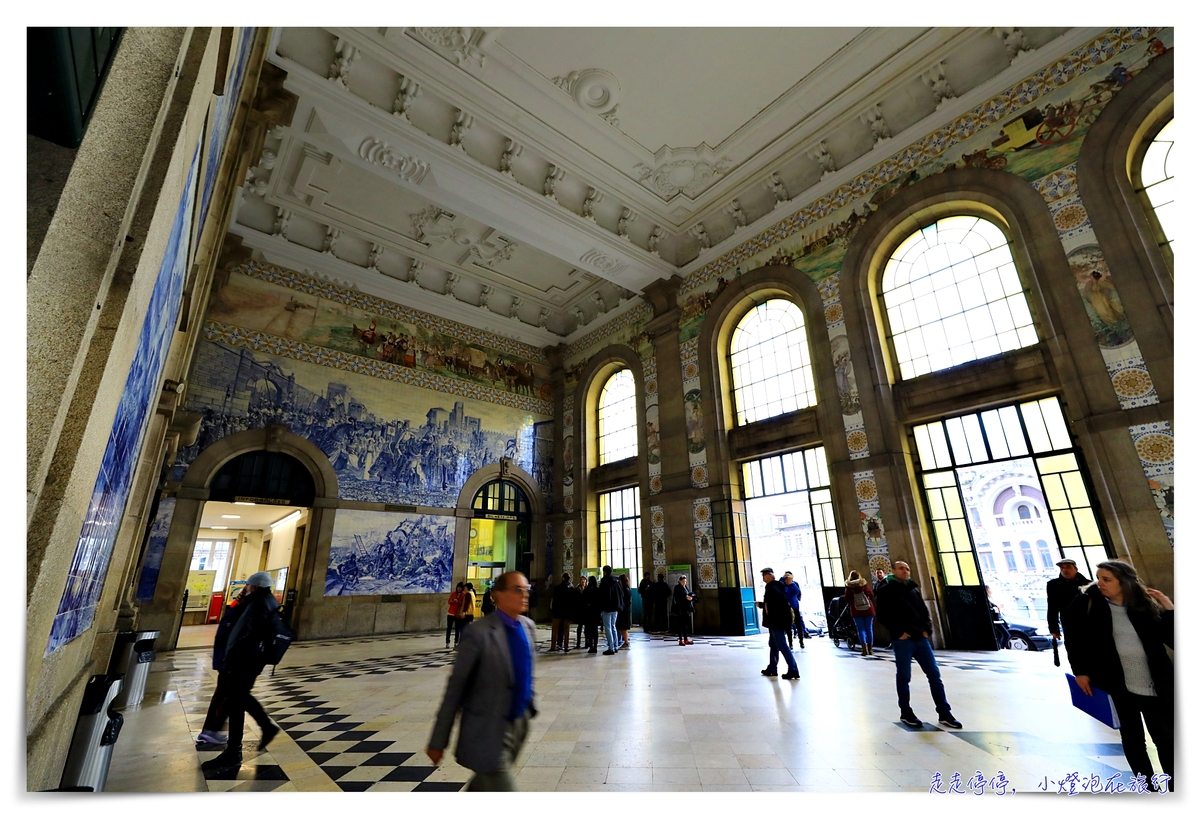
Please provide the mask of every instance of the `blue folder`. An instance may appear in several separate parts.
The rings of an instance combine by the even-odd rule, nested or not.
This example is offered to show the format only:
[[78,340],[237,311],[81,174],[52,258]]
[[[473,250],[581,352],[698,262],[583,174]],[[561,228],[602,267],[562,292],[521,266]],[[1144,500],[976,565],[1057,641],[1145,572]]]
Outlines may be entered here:
[[1072,704],[1077,708],[1113,729],[1120,729],[1120,723],[1112,696],[1093,684],[1091,690],[1093,695],[1089,696],[1079,686],[1073,674],[1065,674],[1071,692]]

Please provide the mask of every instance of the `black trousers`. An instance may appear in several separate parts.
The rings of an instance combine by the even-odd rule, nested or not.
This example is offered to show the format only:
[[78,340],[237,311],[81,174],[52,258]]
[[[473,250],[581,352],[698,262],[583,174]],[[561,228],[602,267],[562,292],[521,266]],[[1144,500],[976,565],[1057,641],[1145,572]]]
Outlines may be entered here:
[[598,638],[599,626],[595,624],[586,624],[586,646],[588,650],[593,650],[598,648]]
[[229,674],[223,670],[218,672],[217,684],[210,703],[203,726],[203,730],[213,732],[220,732],[227,718],[227,713],[229,690]]
[[1146,746],[1143,719],[1158,752],[1163,772],[1171,777],[1167,788],[1174,790],[1174,711],[1172,698],[1141,696],[1124,691],[1120,694],[1112,693],[1121,727],[1120,733],[1123,750],[1133,772],[1143,774],[1149,783],[1154,773]]
[[247,671],[228,671],[228,694],[226,704],[230,725],[228,748],[232,750],[241,750],[244,733],[245,716],[248,712],[262,730],[271,722],[268,715],[250,692],[258,676],[264,668],[261,664]]

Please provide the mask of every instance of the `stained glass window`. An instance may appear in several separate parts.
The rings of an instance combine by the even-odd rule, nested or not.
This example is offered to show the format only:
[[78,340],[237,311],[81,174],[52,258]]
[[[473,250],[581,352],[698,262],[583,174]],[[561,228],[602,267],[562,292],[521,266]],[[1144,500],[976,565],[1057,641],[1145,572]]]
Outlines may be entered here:
[[891,336],[902,379],[907,379],[1034,344],[1039,341],[1006,236],[994,223],[972,216],[954,216],[941,219],[907,237],[893,253],[883,272],[882,290]]

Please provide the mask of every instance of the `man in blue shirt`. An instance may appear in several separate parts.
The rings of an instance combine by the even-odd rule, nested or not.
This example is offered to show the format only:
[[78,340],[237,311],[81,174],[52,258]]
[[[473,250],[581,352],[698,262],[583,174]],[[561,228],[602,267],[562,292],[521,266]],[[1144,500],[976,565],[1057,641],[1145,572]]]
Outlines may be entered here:
[[440,707],[426,752],[435,765],[440,763],[456,716],[462,711],[458,742],[455,752],[457,763],[477,773],[466,788],[471,791],[514,791],[516,786],[510,769],[525,740],[530,719],[535,716],[533,682],[536,633],[533,621],[522,614],[528,610],[529,584],[523,573],[512,571],[499,576],[492,588],[496,610],[464,631],[454,666]]

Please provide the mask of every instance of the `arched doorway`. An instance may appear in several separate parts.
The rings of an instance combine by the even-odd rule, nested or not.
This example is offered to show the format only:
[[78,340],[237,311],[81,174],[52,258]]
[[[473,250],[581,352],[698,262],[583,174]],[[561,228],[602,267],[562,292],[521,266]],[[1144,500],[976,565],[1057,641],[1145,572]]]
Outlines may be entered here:
[[[322,597],[324,574],[314,568],[317,549],[331,539],[338,492],[337,476],[327,458],[311,441],[293,434],[285,426],[273,425],[228,436],[212,444],[195,458],[175,492],[173,508],[155,577],[146,578],[152,555],[148,551],[139,588],[148,590],[139,606],[138,628],[162,631],[161,644],[173,649],[178,630],[184,623],[207,619],[205,610],[192,604],[183,610],[184,593],[192,579],[196,592],[209,578],[195,575],[195,571],[213,571],[219,558],[224,560],[222,576],[214,576],[211,593],[236,594],[238,580],[258,570],[267,570],[276,580],[274,591],[289,605],[293,626],[304,636],[299,614],[305,604]],[[204,566],[198,566],[197,555],[203,551]]]
[[530,577],[534,555],[531,546],[532,515],[528,499],[524,491],[514,482],[501,478],[487,483],[477,491],[472,501],[472,515],[468,545],[466,578],[481,590],[490,586],[496,577],[508,570],[519,570]]

